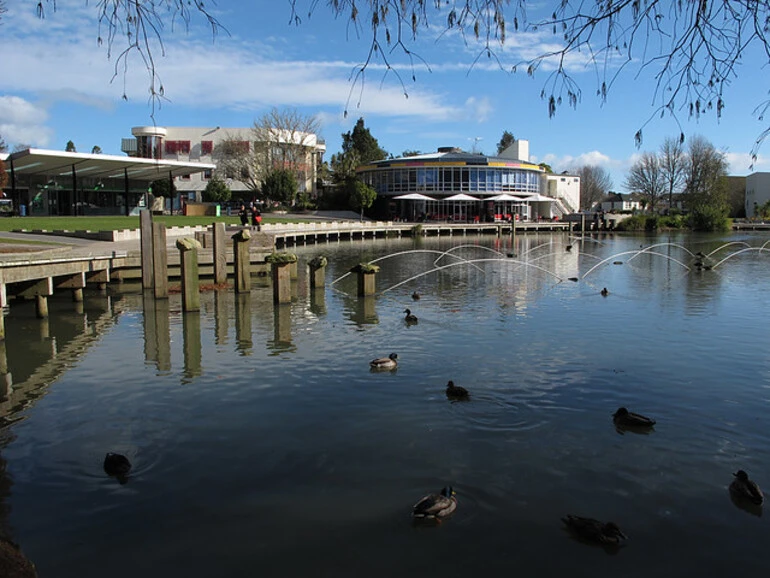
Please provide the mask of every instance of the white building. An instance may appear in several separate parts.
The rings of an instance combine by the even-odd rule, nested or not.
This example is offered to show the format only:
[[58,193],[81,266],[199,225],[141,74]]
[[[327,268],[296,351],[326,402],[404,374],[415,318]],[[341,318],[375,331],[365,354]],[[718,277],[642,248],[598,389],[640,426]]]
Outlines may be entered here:
[[766,172],[751,173],[746,177],[745,208],[747,218],[752,218],[756,216],[756,208],[760,207],[770,200],[770,173]]
[[[220,165],[222,161],[215,152],[223,141],[235,142],[248,151],[254,151],[254,128],[193,127],[175,127],[141,126],[132,128],[133,138],[123,138],[121,150],[130,156],[189,162],[199,162]],[[297,145],[304,151],[303,157],[293,163],[300,192],[316,193],[317,174],[326,148],[325,144],[316,134],[297,132],[289,135],[287,130],[276,136],[276,142]],[[175,188],[182,193],[186,193],[189,200],[201,200],[200,194],[214,175],[226,182],[232,191],[250,195],[254,189],[247,184],[243,175],[232,174],[218,168],[197,174],[175,178]]]

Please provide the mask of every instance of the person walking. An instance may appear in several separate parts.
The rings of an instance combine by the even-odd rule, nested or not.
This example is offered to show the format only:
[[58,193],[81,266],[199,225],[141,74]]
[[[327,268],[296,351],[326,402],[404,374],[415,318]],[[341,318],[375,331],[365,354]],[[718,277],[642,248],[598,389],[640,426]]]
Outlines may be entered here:
[[252,210],[252,223],[253,227],[256,227],[257,231],[261,231],[261,223],[262,219],[261,212],[257,205],[253,205]]
[[241,225],[244,226],[248,226],[248,213],[246,207],[244,203],[241,203],[238,215],[240,217]]

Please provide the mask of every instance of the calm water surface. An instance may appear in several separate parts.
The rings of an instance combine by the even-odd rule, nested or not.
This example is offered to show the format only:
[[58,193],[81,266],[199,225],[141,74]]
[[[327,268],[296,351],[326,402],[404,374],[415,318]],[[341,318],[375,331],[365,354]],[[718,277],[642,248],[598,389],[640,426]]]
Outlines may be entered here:
[[[2,404],[0,506],[3,524],[36,564],[41,577],[140,576],[456,576],[489,575],[552,576],[566,572],[573,576],[703,576],[724,572],[754,576],[770,572],[770,518],[736,507],[726,489],[739,467],[770,491],[770,356],[767,313],[770,302],[770,252],[746,251],[707,271],[695,270],[693,252],[708,253],[733,240],[760,247],[769,236],[602,237],[581,242],[565,235],[530,235],[507,238],[476,237],[383,241],[311,246],[299,250],[301,263],[319,253],[329,256],[326,291],[311,291],[301,271],[292,305],[273,308],[271,289],[257,285],[248,297],[226,292],[203,294],[201,314],[182,314],[179,295],[158,304],[137,292],[88,297],[81,313],[65,295],[52,300],[49,321],[35,320],[33,304],[12,304],[6,318],[7,381],[14,389]],[[616,521],[630,538],[615,554],[574,541],[563,529],[559,517],[569,513]],[[414,527],[409,516],[414,501],[451,484],[460,499],[457,514],[437,527]],[[420,249],[380,261],[376,298],[358,300],[352,274],[333,283],[357,262]],[[621,405],[658,419],[650,435],[616,432],[610,416]],[[125,453],[135,465],[125,485],[104,475],[102,461],[106,451]],[[395,372],[370,373],[368,361],[397,351],[400,364]],[[471,390],[470,403],[450,403],[443,393],[448,379]],[[705,260],[712,265],[747,245],[730,245]],[[649,249],[656,254],[621,254],[657,243],[678,243]],[[409,327],[403,319],[406,306],[421,319]]]

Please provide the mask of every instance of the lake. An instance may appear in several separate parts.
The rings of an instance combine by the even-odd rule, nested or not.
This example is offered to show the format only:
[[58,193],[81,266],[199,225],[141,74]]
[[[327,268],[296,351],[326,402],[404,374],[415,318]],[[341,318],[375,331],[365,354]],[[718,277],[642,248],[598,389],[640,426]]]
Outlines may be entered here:
[[[770,491],[770,353],[768,331],[770,243],[768,234],[600,236],[582,240],[564,234],[507,236],[380,240],[298,247],[301,265],[319,253],[329,257],[325,290],[311,290],[301,270],[292,304],[274,308],[271,290],[260,281],[248,296],[226,291],[203,293],[201,313],[182,313],[179,294],[157,303],[130,285],[106,295],[90,293],[80,311],[65,293],[50,299],[50,319],[36,320],[33,303],[12,303],[6,317],[6,391],[0,433],[0,509],[2,524],[36,564],[41,577],[270,576],[470,576],[475,574],[537,576],[643,576],[758,575],[770,572],[770,515],[734,504],[727,488],[739,468]],[[579,542],[566,532],[560,519],[568,513],[615,521],[629,538],[622,548],[610,551]],[[457,491],[458,511],[438,526],[413,525],[410,508],[422,496],[450,485]],[[358,298],[350,266],[382,258],[375,298]],[[611,414],[622,405],[658,420],[652,432],[616,431]],[[134,465],[126,484],[105,475],[101,465],[107,451],[124,453]],[[397,352],[399,365],[393,372],[371,372],[369,360]],[[449,379],[470,390],[470,402],[450,402],[443,392]],[[420,319],[416,326],[404,323],[406,307]]]

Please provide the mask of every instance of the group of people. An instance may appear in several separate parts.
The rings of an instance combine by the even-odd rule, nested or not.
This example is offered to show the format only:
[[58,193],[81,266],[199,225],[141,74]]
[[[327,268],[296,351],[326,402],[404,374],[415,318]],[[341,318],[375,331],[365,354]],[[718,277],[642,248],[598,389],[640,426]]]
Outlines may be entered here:
[[245,203],[241,203],[238,215],[240,216],[241,223],[244,227],[249,225],[249,217],[251,217],[251,226],[258,231],[261,231],[261,223],[262,219],[261,212],[256,203],[251,203],[248,208]]

